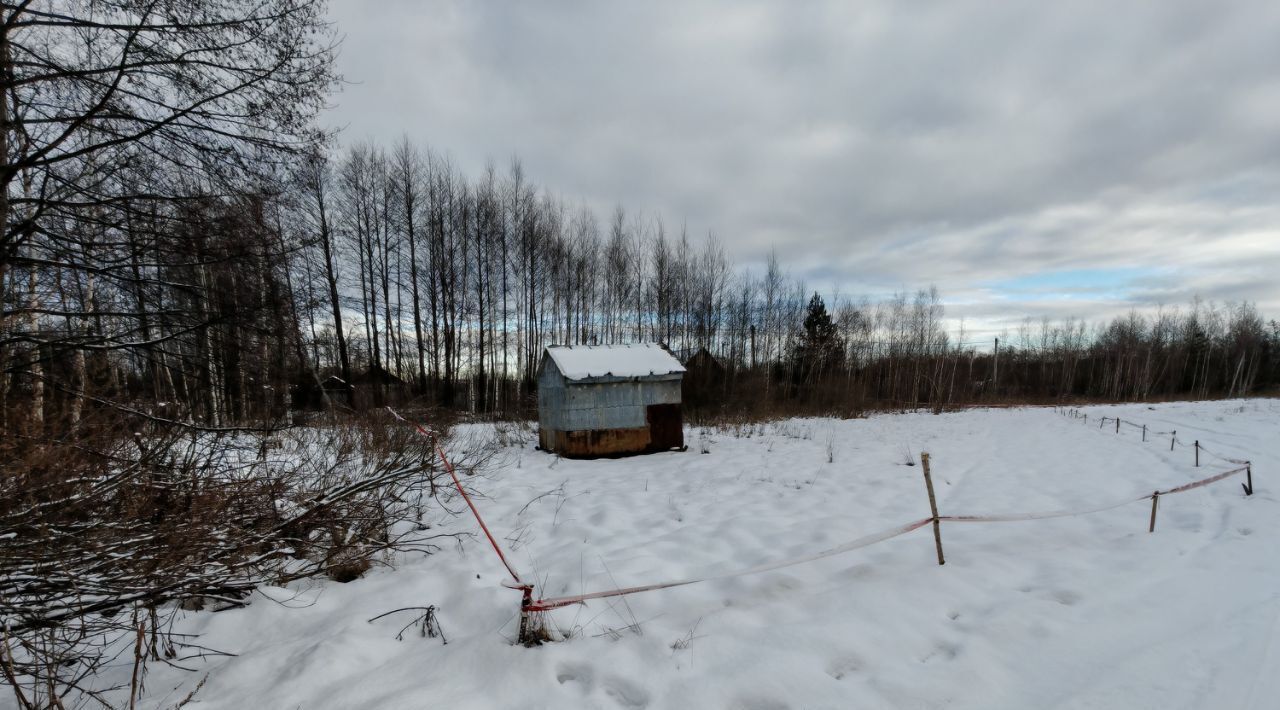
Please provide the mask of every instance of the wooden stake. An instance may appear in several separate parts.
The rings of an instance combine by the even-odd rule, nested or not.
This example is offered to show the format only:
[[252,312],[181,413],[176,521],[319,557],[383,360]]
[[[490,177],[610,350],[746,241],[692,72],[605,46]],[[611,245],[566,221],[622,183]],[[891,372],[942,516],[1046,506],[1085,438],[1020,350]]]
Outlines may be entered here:
[[530,620],[528,608],[532,605],[532,586],[524,586],[523,591],[518,638],[518,643],[525,646],[530,645]]
[[1171,438],[1170,451],[1173,451],[1176,443],[1176,429],[1171,434]]
[[945,563],[940,534],[940,522],[930,470],[930,455],[924,451],[921,455],[923,473],[927,490],[932,517],[933,528],[938,561],[939,566]]
[[1251,470],[1251,463],[1246,463],[1246,468],[1247,482],[1244,486],[1247,497],[1253,495],[1253,488]]
[[1142,427],[1142,441],[1146,443],[1147,437],[1147,426],[1144,424]]
[[1121,421],[1119,417],[1117,417],[1116,420],[1115,433],[1119,433]]
[[1153,493],[1152,500],[1152,506],[1149,527],[1149,533],[1153,533],[1155,526],[1159,492],[1157,491]]
[[1199,453],[1200,447],[1197,439],[1194,443],[1195,453],[1195,466],[1199,467],[1200,463],[1199,459],[1200,459]]

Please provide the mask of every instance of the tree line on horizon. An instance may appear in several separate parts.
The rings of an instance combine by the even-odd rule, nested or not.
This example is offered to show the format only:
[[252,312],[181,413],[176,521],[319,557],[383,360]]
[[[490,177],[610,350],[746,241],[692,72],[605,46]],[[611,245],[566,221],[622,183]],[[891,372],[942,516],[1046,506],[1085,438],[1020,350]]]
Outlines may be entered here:
[[396,399],[484,414],[528,415],[543,346],[659,342],[683,357],[705,348],[719,365],[691,403],[703,415],[738,411],[855,412],[878,407],[941,407],[988,401],[1122,400],[1250,395],[1280,383],[1280,329],[1246,302],[1121,315],[1107,323],[1026,321],[993,348],[947,334],[940,294],[933,287],[878,300],[835,294],[829,301],[786,273],[774,252],[760,275],[734,268],[720,239],[692,240],[684,227],[672,231],[661,218],[615,210],[603,218],[532,184],[517,159],[501,175],[491,164],[475,180],[464,175],[445,157],[402,140],[388,149],[366,142],[333,153],[320,146],[283,158],[271,177],[233,193],[216,192],[190,175],[172,175],[143,155],[104,178],[124,193],[149,194],[169,178],[167,198],[104,199],[85,214],[59,215],[60,203],[47,205],[34,233],[8,252],[0,272],[4,309],[0,339],[2,424],[24,410],[26,423],[60,418],[71,428],[95,401],[121,402],[218,427],[278,416],[323,394],[322,382],[378,382],[361,405]]
[[[4,229],[0,244],[0,426],[75,431],[87,408],[121,405],[172,419],[224,426],[276,418],[325,394],[325,383],[377,382],[370,396],[342,401],[374,406],[389,397],[480,414],[528,416],[544,345],[661,342],[683,357],[704,348],[719,364],[690,405],[702,414],[739,411],[854,412],[877,407],[940,407],[987,401],[1243,396],[1280,384],[1280,328],[1246,302],[1128,314],[1097,325],[1078,320],[1026,323],[993,350],[945,332],[941,296],[932,288],[874,300],[837,293],[825,299],[788,274],[775,252],[759,274],[734,267],[720,238],[695,239],[656,216],[615,209],[605,216],[533,183],[516,158],[503,171],[490,164],[477,176],[466,176],[447,156],[402,140],[386,146],[365,140],[340,151],[311,124],[335,78],[319,49],[297,50],[296,65],[264,85],[248,70],[174,54],[161,72],[119,63],[105,48],[128,52],[127,38],[105,41],[100,26],[10,10],[10,92],[0,108],[4,116]],[[304,24],[319,22],[316,3],[280,0],[282,11]],[[145,96],[146,87],[191,100],[180,108]],[[51,48],[64,36],[81,38],[65,58]],[[138,84],[128,91],[101,78],[118,74]],[[14,44],[21,30],[50,41]],[[277,41],[294,50],[305,45],[292,36]],[[231,76],[242,81],[237,91],[223,92]]]

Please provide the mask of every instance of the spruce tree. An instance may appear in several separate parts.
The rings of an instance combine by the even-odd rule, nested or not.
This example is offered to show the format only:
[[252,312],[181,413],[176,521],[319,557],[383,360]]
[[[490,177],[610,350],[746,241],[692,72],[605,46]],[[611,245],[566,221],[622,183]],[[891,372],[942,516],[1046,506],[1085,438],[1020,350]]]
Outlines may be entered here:
[[812,374],[826,369],[840,354],[836,325],[828,312],[821,296],[816,291],[810,299],[806,316],[803,322],[804,337],[799,349],[799,373],[802,378],[807,378]]

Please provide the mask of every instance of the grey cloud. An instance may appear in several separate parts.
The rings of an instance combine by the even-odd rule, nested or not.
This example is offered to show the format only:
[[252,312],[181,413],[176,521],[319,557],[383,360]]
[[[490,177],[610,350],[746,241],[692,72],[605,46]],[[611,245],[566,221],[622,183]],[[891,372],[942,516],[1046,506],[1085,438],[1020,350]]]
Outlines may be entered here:
[[1257,300],[1264,309],[1280,310],[1280,287],[1266,275],[1280,253],[1274,196],[1280,184],[1280,5],[1246,2],[900,3],[799,3],[385,2],[334,1],[333,16],[347,36],[341,67],[354,83],[338,98],[332,121],[349,126],[348,137],[412,138],[450,152],[468,172],[519,153],[530,176],[542,186],[603,212],[619,202],[630,210],[661,214],[670,226],[686,220],[695,235],[713,229],[739,263],[755,267],[776,246],[792,272],[823,288],[837,284],[845,294],[938,283],[956,317],[994,305],[1009,311],[1043,312],[1046,304],[1002,301],[980,284],[1051,269],[1154,266],[1174,274],[1166,285],[1136,284],[1119,305],[1077,300],[1053,308],[1091,317],[1192,293]]

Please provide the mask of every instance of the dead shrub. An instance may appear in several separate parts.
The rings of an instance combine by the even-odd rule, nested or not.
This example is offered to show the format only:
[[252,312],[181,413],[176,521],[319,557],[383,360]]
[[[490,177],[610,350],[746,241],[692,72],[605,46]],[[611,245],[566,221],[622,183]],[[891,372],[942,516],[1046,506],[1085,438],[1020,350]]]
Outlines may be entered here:
[[[169,633],[178,609],[221,609],[244,604],[255,587],[324,575],[341,582],[353,581],[396,552],[433,552],[443,536],[431,532],[430,518],[442,471],[432,442],[388,416],[376,414],[299,429],[213,430],[117,411],[101,411],[84,420],[76,437],[5,437],[0,444],[0,619],[3,623],[0,665],[20,708],[62,707],[142,690],[147,661],[174,662],[209,653],[190,638]],[[120,678],[103,670],[135,655],[132,677]]]

